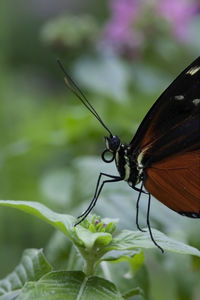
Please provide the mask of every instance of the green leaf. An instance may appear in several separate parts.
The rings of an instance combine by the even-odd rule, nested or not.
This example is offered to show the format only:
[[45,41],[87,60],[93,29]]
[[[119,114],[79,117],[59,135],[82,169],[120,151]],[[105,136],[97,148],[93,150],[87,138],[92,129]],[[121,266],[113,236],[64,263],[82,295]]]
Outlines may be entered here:
[[0,200],[0,205],[12,207],[28,213],[41,219],[52,225],[56,228],[62,232],[71,239],[72,239],[71,232],[74,228],[74,226],[76,219],[69,215],[56,213],[51,210],[44,205],[37,202],[27,201],[2,200]]
[[[129,250],[137,248],[156,248],[156,246],[155,246],[150,238],[149,234],[148,229],[146,229],[145,228],[146,232],[123,230],[116,235],[112,240],[112,241],[109,246],[110,251],[111,250]],[[195,248],[178,241],[172,239],[168,237],[164,234],[158,231],[159,230],[152,229],[152,231],[154,238],[159,245],[165,250],[182,254],[188,254],[193,255],[200,256],[200,252],[199,250]]]
[[[149,234],[148,229],[144,232],[124,230],[119,233],[112,239],[112,234],[105,232],[93,232],[87,229],[82,226],[77,226],[74,231],[75,218],[69,215],[56,213],[51,210],[40,203],[27,201],[0,200],[0,205],[14,207],[38,217],[43,220],[49,223],[58,229],[66,235],[77,244],[83,244],[87,247],[91,249],[95,243],[99,246],[107,246],[105,252],[113,250],[131,250],[137,248],[155,248],[155,246],[151,240]],[[167,236],[160,232],[156,230],[152,230],[153,235],[158,244],[164,249],[170,251],[185,254],[200,256],[200,251],[195,248],[167,237]]]
[[63,299],[72,300],[111,300],[121,300],[123,299],[116,287],[113,283],[102,278],[98,277],[87,277],[83,272],[77,271],[62,271],[58,272],[52,272],[46,275],[37,282],[27,283],[24,288],[18,300],[65,300]]
[[0,300],[9,300],[16,299],[22,288],[26,282],[34,280],[35,281],[41,278],[45,274],[53,270],[45,258],[42,250],[32,249],[28,249],[24,251],[23,255],[19,264],[12,273],[10,273],[7,277],[0,281]]

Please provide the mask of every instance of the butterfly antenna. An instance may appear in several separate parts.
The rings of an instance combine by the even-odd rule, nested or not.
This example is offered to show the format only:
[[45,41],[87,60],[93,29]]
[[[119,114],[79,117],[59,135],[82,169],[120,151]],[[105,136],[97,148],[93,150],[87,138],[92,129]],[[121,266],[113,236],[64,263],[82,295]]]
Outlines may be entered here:
[[87,99],[83,92],[81,90],[78,86],[66,71],[63,65],[60,60],[61,59],[57,59],[57,62],[59,66],[65,75],[64,80],[64,81],[66,85],[75,95],[82,103],[96,118],[106,130],[107,130],[111,137],[113,136],[110,130],[109,129],[102,120],[101,118],[97,112]]

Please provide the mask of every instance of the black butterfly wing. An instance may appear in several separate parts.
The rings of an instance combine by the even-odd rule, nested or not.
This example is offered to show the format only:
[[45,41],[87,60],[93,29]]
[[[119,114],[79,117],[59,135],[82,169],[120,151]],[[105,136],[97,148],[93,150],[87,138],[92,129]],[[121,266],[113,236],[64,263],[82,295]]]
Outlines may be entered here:
[[180,74],[164,92],[158,99],[149,111],[139,127],[130,145],[135,157],[143,166],[144,184],[147,190],[160,201],[177,212],[192,217],[200,217],[200,56]]
[[192,151],[192,149],[200,149],[200,56],[182,72],[163,93],[153,105],[143,120],[130,144],[130,145],[134,152],[136,148],[138,153],[144,152],[144,155],[152,158],[152,163],[157,160],[160,160],[167,156],[172,155],[181,151]]
[[157,137],[155,135],[151,142],[142,146],[141,150],[143,154],[143,166],[148,167],[154,163],[159,162],[166,158],[170,159],[169,158],[177,154],[182,153],[192,152],[200,149],[200,111],[196,114],[192,113],[191,109],[191,115],[184,119],[183,121],[178,123],[173,127],[169,129],[166,129],[165,133]]

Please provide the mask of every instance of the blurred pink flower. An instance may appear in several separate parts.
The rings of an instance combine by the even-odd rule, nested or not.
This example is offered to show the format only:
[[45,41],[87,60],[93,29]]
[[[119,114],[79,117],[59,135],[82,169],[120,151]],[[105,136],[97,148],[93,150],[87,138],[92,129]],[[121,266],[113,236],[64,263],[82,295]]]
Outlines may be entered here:
[[137,18],[140,13],[141,1],[139,0],[112,0],[110,7],[111,13],[111,17],[105,28],[104,32],[104,36],[103,38],[105,43],[113,48],[118,52],[125,48],[130,49],[135,47],[138,43],[138,34],[134,30],[134,23],[136,22]]
[[189,23],[194,16],[199,13],[200,4],[198,0],[156,0],[152,1],[136,0],[110,0],[110,18],[105,26],[102,39],[99,46],[104,49],[102,50],[110,49],[114,52],[122,55],[128,58],[132,58],[141,53],[142,46],[145,39],[147,42],[156,34],[162,34],[163,27],[161,25],[161,31],[157,30],[157,22],[153,21],[157,19],[161,22],[165,20],[168,22],[172,30],[172,32],[180,41],[184,41],[187,37],[187,31]]
[[194,15],[198,13],[198,7],[197,2],[195,3],[194,1],[190,0],[161,0],[159,1],[158,2],[157,7],[159,14],[163,16],[171,25],[174,33],[179,39],[185,39],[187,32],[188,24],[191,19]]

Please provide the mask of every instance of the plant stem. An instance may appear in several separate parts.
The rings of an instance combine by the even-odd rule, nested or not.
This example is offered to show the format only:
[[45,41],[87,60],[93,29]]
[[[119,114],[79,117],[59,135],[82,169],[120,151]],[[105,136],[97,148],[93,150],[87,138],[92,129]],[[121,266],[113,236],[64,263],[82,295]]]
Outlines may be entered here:
[[[81,255],[84,260],[84,264],[83,271],[87,276],[91,276],[95,274],[96,268],[99,260],[102,255],[97,255],[96,249],[93,248],[91,249],[90,250],[78,247],[77,247]],[[94,254],[95,252],[95,256]]]
[[87,276],[91,276],[94,275],[96,268],[96,262],[89,260],[84,260],[84,266],[83,270],[84,272]]

